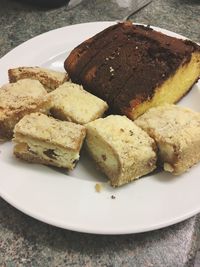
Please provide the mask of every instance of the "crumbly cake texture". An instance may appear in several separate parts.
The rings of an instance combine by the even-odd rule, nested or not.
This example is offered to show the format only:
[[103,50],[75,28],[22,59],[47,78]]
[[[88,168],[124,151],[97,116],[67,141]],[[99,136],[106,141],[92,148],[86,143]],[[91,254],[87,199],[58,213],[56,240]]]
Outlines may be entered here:
[[47,165],[51,165],[66,168],[72,170],[76,165],[79,159],[79,153],[81,149],[86,133],[86,129],[84,126],[69,122],[60,121],[41,113],[34,113],[27,115],[15,126],[14,133],[14,138],[13,140],[15,144],[14,149],[14,153],[17,157],[33,163],[39,163]]
[[50,94],[52,100],[51,101],[50,113],[56,118],[63,120],[71,121],[77,123],[81,124],[85,124],[102,116],[108,108],[108,106],[106,102],[84,90],[82,86],[72,83],[66,82]]
[[198,79],[200,75],[200,47],[196,44],[188,40],[183,40],[168,36],[162,33],[158,32],[147,26],[135,25],[129,22],[115,24],[82,43],[73,50],[65,61],[64,66],[72,81],[76,83],[82,84],[84,88],[93,94],[105,100],[108,104],[112,113],[126,114],[129,118],[134,119],[150,108],[165,103],[174,103],[184,96]]
[[159,159],[165,170],[177,175],[181,174],[200,161],[200,113],[195,112],[189,109],[174,105],[168,105],[170,104],[152,108],[136,120],[135,119],[135,123],[149,134],[156,142],[158,146],[159,150]]
[[30,113],[39,111],[46,113],[51,99],[47,97],[47,93],[45,89],[39,81],[28,79],[23,79],[18,82],[4,85],[0,89],[0,141],[4,141],[12,138],[14,126],[23,116]]
[[11,82],[15,82],[21,79],[27,78],[31,79],[35,79],[40,81],[48,92],[49,92],[55,89],[69,79],[68,75],[65,73],[60,72],[44,68],[38,67],[20,67],[16,68],[10,69],[8,71],[9,81]]
[[148,134],[141,129],[125,116],[115,115],[111,115],[105,118],[101,118],[87,124],[86,125],[87,130],[86,147],[92,157],[101,171],[107,175],[110,180],[111,185],[114,187],[118,187],[153,171],[156,167],[156,162],[157,158],[156,153],[156,146],[154,140],[148,136]]

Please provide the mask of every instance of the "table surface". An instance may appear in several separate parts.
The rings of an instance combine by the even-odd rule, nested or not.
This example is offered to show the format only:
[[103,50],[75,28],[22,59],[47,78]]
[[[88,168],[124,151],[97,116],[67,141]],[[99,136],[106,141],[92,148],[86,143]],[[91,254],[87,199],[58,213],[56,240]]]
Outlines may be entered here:
[[[61,229],[45,224],[27,216],[6,203],[3,199],[0,199],[0,266],[95,266],[170,266],[193,266],[196,252],[198,248],[199,236],[200,216],[198,215],[183,222],[167,228],[147,233],[123,235],[119,236],[102,236],[78,233]],[[1,0],[0,17],[0,57],[21,43],[41,33],[63,26],[91,21],[108,21],[119,20],[126,16],[130,11],[128,8],[119,7],[115,2],[128,3],[128,1],[115,0],[85,0],[80,5],[73,9],[69,10],[64,6],[54,9],[40,8],[27,5],[20,2],[7,0]],[[188,37],[198,42],[200,41],[200,4],[199,0],[154,0],[151,4],[130,18],[135,22],[148,24],[161,27],[178,33]]]

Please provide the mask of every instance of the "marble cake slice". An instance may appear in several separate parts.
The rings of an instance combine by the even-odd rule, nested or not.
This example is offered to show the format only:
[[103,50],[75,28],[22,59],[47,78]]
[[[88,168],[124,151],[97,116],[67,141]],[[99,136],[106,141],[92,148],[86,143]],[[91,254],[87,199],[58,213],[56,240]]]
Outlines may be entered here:
[[184,96],[198,79],[200,74],[200,47],[191,41],[168,36],[162,33],[158,32],[147,26],[135,25],[129,22],[115,24],[82,43],[71,52],[64,62],[64,66],[72,81],[83,85],[84,88],[107,102],[112,112],[126,115],[133,120],[151,107],[157,106],[163,103],[174,103]]

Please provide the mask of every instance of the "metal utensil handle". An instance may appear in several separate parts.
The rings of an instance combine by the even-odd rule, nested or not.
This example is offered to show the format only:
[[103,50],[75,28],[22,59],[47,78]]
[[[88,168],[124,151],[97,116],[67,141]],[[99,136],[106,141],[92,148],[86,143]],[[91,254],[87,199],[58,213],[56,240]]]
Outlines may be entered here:
[[129,20],[130,17],[135,14],[148,5],[153,1],[151,0],[146,0],[144,1],[139,2],[141,3],[136,3],[135,7],[134,8],[129,15],[128,15],[122,19],[122,21],[126,21]]

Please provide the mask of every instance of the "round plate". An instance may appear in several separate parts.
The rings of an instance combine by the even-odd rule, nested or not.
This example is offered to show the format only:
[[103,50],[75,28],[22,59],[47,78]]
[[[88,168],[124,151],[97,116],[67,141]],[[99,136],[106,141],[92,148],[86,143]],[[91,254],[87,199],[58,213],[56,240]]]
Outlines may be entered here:
[[[46,223],[67,229],[83,232],[102,234],[119,234],[143,232],[160,228],[174,224],[197,214],[200,210],[200,165],[195,166],[188,172],[178,177],[162,172],[147,176],[115,190],[109,186],[105,177],[95,169],[95,166],[83,150],[80,161],[75,170],[67,174],[50,167],[34,164],[30,164],[17,160],[12,153],[11,141],[0,145],[0,194],[5,200],[18,209],[27,214]],[[8,83],[7,69],[20,66],[40,66],[63,71],[63,62],[71,50],[81,42],[114,23],[115,22],[94,22],[69,26],[51,31],[38,36],[22,44],[0,59],[0,67],[1,71],[0,84]],[[200,88],[199,83],[182,99],[180,104],[200,111],[199,101],[200,97]],[[171,32],[158,28],[154,28],[172,36],[183,37]],[[96,183],[102,183],[102,190],[99,194],[95,190]]]

